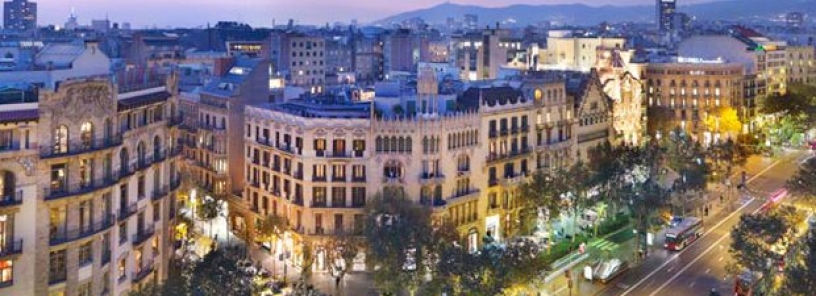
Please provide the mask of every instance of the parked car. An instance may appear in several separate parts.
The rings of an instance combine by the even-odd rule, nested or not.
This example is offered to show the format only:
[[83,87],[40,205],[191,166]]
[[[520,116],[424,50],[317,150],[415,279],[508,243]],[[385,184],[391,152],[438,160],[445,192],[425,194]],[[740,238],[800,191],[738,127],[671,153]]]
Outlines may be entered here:
[[593,268],[593,280],[600,282],[605,284],[612,280],[616,277],[628,270],[628,262],[615,258],[601,261]]

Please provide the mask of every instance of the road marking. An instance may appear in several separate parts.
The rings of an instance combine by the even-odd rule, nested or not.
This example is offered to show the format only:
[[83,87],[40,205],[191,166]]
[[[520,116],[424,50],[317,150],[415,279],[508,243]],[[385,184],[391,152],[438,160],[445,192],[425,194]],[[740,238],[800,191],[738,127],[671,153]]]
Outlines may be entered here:
[[692,282],[689,286],[690,288],[694,286],[696,283],[697,282]]
[[[688,250],[688,248],[677,253],[662,264],[637,282],[621,294],[621,296],[626,296],[648,279],[662,269],[672,261],[678,258],[680,255]],[[756,199],[752,197],[740,207],[734,211],[705,233],[697,240],[700,240],[709,234],[715,229],[722,225],[726,221],[733,217],[735,214],[739,213]],[[746,181],[746,185],[754,180],[781,162],[781,159],[774,162],[764,169]],[[685,267],[672,278],[668,282],[664,283],[661,289],[675,278],[697,260],[695,259]],[[707,250],[702,254],[704,254],[720,243],[728,234],[726,234]],[[696,257],[700,258],[701,256]]]
[[720,257],[718,260],[718,262],[720,262],[724,260],[724,257]]
[[706,269],[705,273],[708,274],[709,273],[711,269],[709,268],[710,269]]
[[[627,295],[660,270],[677,258],[682,254],[690,249],[687,248],[675,254],[657,268],[651,272],[623,293],[621,296]],[[722,225],[726,221],[733,217],[735,214],[739,213],[752,202],[755,200],[752,197],[750,200],[721,221],[713,227],[709,229],[710,230],[702,235],[698,240],[700,240],[709,234],[715,229]],[[715,247],[719,243],[720,242],[717,242],[708,249]]]
[[[650,296],[654,296],[679,276],[692,265],[709,252],[716,246],[712,245],[707,249],[696,257],[688,264],[673,276],[669,280],[665,282],[651,293]],[[721,241],[730,236],[729,234],[725,234],[715,242],[718,244]]]

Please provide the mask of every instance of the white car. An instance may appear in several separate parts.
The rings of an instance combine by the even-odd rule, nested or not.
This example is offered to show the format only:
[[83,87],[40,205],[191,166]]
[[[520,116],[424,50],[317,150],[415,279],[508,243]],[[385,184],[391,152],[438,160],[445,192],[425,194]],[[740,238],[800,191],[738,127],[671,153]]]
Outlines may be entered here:
[[597,264],[593,270],[593,279],[600,282],[605,284],[624,272],[629,268],[627,262],[616,258],[607,260],[601,261]]

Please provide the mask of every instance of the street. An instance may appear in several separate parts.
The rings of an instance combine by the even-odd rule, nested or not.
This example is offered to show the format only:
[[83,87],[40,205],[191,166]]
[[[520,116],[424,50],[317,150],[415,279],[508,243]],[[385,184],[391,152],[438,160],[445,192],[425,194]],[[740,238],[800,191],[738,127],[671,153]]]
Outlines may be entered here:
[[[745,166],[748,176],[748,189],[740,191],[730,208],[726,206],[721,211],[714,209],[711,216],[704,219],[705,232],[699,240],[680,252],[667,251],[661,248],[663,238],[658,236],[655,250],[646,261],[598,290],[594,295],[706,295],[714,288],[723,295],[730,294],[733,288],[733,279],[726,272],[726,265],[730,259],[728,252],[730,241],[729,232],[739,221],[741,214],[756,212],[767,199],[767,194],[785,186],[787,179],[797,171],[799,163],[810,154],[805,151],[789,151],[774,159],[758,157],[752,157]],[[712,196],[710,203],[717,204],[716,198]]]

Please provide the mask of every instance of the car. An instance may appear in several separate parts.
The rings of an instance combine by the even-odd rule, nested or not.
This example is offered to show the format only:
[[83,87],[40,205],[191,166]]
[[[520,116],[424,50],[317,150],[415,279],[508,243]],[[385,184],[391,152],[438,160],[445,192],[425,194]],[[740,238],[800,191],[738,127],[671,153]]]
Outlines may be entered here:
[[616,258],[612,258],[612,259],[600,261],[593,269],[593,280],[600,282],[604,284],[608,283],[616,277],[625,272],[629,267],[627,262]]

